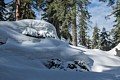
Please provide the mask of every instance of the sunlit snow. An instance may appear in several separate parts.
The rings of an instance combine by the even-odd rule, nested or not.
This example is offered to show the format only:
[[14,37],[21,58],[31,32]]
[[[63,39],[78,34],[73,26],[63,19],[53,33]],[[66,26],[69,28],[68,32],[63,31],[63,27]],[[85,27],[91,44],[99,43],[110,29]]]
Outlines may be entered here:
[[[86,49],[85,47],[79,46],[80,47],[71,46],[66,42],[64,42],[58,39],[55,28],[53,25],[47,22],[38,20],[32,20],[28,19],[24,20],[10,22],[6,21],[5,22],[1,21],[0,24],[0,43],[1,41],[0,48],[0,80],[120,80],[120,57],[115,56],[110,54],[115,54],[115,52],[111,50],[112,51],[103,51],[96,49]],[[76,68],[72,69],[74,65],[75,67]],[[85,70],[85,68],[87,69],[89,70]],[[70,67],[67,66],[70,65]],[[39,36],[44,36],[42,37]],[[53,64],[52,66],[50,65]],[[69,68],[72,67],[71,69]]]

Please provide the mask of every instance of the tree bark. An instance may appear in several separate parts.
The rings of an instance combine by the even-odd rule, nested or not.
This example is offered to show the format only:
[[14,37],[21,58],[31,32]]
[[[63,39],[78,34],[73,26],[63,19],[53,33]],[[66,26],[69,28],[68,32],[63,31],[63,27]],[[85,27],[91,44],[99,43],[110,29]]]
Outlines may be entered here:
[[74,2],[72,9],[72,16],[73,14],[72,19],[72,42],[74,46],[77,46],[77,38],[76,25],[76,0],[73,0],[73,4]]
[[16,20],[19,20],[21,15],[20,13],[20,9],[21,5],[20,0],[16,0]]

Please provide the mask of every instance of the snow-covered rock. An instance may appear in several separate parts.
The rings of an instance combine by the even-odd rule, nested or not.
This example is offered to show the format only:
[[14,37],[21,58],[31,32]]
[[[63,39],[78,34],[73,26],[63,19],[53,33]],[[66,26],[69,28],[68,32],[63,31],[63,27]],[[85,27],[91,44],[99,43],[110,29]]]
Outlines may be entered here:
[[[42,37],[46,38],[45,37],[49,38],[49,37],[53,38],[58,39],[56,32],[56,31],[55,27],[51,24],[47,22],[40,20],[24,19],[26,20],[15,21],[9,22],[11,21],[2,21],[0,24],[1,28],[0,26],[0,31],[2,35],[0,36],[4,36],[4,34],[6,38],[11,38],[11,39],[20,43],[25,41],[29,41],[33,42],[34,40],[34,42],[38,40],[35,39],[36,36],[38,38],[42,36]],[[28,35],[34,37],[34,38],[32,38],[25,35]],[[18,35],[20,36],[17,36]]]
[[70,71],[91,71],[90,67],[89,67],[85,61],[76,60],[70,61],[63,61],[59,59],[51,59],[46,62],[44,62],[44,65],[49,69],[56,69],[61,70],[68,71],[72,70]]
[[57,38],[55,39],[59,38],[57,36],[55,27],[51,24],[47,22],[39,20],[34,20],[28,23],[30,24],[27,26],[26,27],[23,31],[22,34],[28,35],[34,37],[39,37],[37,38],[41,37],[40,38],[44,37],[42,38],[48,37]]

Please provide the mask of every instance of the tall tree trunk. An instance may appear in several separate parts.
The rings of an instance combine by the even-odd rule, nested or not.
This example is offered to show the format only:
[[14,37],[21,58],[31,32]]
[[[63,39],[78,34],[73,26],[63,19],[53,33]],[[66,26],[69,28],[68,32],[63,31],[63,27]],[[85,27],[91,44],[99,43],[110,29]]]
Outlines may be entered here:
[[21,16],[20,11],[21,3],[20,5],[20,0],[16,0],[16,20],[19,20]]
[[76,25],[76,0],[73,0],[73,4],[74,2],[72,9],[72,16],[73,14],[72,19],[72,42],[74,46],[77,46],[77,38]]
[[57,18],[55,18],[53,23],[56,29],[57,35],[60,40],[61,38],[60,27],[59,28],[60,24],[60,23]]

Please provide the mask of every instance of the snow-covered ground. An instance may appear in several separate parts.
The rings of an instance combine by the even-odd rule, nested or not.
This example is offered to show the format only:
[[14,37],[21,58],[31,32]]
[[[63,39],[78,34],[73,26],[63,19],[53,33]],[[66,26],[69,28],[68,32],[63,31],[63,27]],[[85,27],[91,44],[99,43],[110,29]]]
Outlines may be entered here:
[[[108,51],[108,52],[95,49],[87,49],[83,47],[79,47],[71,46],[69,44],[59,40],[56,34],[56,33],[55,29],[53,25],[44,21],[34,20],[20,20],[22,21],[10,22],[0,22],[0,44],[1,42],[0,49],[0,80],[120,80],[120,57],[115,56],[110,54],[116,54],[112,52],[114,51]],[[75,64],[76,68],[72,69],[68,68],[69,63],[70,64],[74,64],[75,61],[77,61],[82,65]],[[49,66],[51,61],[52,62],[60,65],[55,65],[51,67],[47,67]],[[41,40],[41,36],[44,37],[42,38],[46,37],[48,38],[42,39]],[[89,70],[90,71],[85,70],[85,68]],[[119,47],[119,46],[120,45],[116,46]],[[82,67],[80,66],[83,65]]]

